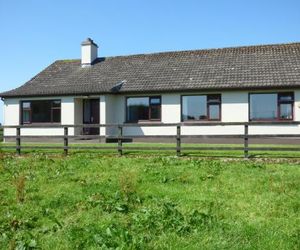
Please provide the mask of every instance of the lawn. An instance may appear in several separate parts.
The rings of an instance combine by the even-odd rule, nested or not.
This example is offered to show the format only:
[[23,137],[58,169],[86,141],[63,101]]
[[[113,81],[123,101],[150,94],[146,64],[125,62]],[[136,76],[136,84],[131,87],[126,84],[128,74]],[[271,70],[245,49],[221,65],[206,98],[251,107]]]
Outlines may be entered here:
[[94,153],[79,153],[64,157],[58,154],[31,153],[18,158],[8,152],[1,155],[0,178],[0,249],[22,249],[30,248],[53,249],[214,249],[300,249],[300,162],[296,159],[254,159],[250,160],[236,159],[217,159],[164,156],[154,156],[138,154],[119,157]]

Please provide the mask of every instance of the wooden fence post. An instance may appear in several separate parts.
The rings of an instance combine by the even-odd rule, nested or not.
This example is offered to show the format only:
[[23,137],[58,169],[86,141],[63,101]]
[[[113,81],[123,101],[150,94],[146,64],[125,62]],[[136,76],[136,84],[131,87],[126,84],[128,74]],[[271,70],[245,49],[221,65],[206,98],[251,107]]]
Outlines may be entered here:
[[246,123],[244,126],[244,158],[248,158],[249,157],[248,150],[248,145],[249,147],[248,140],[248,126]]
[[21,134],[21,128],[19,127],[17,128],[16,129],[16,151],[17,155],[20,155],[21,153],[21,136],[20,138]]
[[179,125],[177,125],[177,130],[176,143],[177,141],[176,146],[176,150],[177,156],[180,156],[181,154],[181,126]]
[[118,128],[118,152],[121,157],[123,153],[122,148],[122,141],[123,131],[122,126],[119,125]]
[[64,127],[64,155],[67,156],[68,154],[68,127]]

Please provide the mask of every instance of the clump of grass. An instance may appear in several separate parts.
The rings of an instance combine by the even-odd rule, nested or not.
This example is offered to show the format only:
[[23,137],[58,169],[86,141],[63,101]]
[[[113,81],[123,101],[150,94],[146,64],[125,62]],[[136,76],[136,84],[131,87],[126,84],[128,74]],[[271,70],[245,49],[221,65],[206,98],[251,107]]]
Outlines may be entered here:
[[15,239],[12,239],[9,244],[9,249],[11,250],[15,250],[16,248],[16,243]]
[[24,174],[22,174],[18,176],[15,181],[16,191],[16,199],[18,203],[23,203],[25,200],[25,192],[26,178]]
[[192,177],[190,173],[182,173],[177,179],[180,183],[185,184],[187,184],[191,182]]
[[265,164],[261,162],[246,161],[244,162],[243,163],[246,168],[249,168],[265,170],[266,169],[266,165]]
[[119,185],[120,191],[123,196],[125,200],[130,201],[133,197],[137,195],[137,172],[130,170],[124,170],[121,174],[119,178]]

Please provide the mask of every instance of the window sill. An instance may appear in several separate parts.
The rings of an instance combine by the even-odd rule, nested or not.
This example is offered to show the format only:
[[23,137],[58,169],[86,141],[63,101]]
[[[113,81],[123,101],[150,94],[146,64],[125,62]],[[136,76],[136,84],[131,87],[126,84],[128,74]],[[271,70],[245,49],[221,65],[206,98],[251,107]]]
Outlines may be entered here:
[[281,119],[278,119],[274,120],[250,120],[249,123],[260,123],[258,122],[267,123],[290,123],[296,121],[293,119],[285,119],[279,120]]
[[25,124],[21,124],[21,126],[28,127],[43,126],[47,127],[45,126],[57,125],[61,125],[61,123],[23,123]]
[[181,122],[182,124],[187,123],[219,123],[223,121],[220,120],[186,120],[188,121],[183,121]]
[[148,120],[150,121],[142,121],[132,122],[134,121],[130,122],[131,121],[124,122],[124,124],[163,124],[159,119],[158,121],[152,120],[154,121]]

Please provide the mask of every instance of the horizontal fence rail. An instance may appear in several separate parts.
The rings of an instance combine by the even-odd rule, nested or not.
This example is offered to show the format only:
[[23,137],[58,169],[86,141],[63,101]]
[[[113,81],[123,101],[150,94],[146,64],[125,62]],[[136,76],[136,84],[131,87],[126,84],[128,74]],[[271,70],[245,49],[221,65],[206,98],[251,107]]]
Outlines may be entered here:
[[[136,123],[114,124],[90,124],[60,125],[39,124],[25,125],[0,126],[0,142],[4,139],[15,139],[15,146],[1,144],[0,148],[15,149],[17,154],[20,155],[22,149],[61,149],[66,156],[70,150],[117,150],[118,154],[122,155],[124,150],[174,150],[179,157],[184,150],[215,151],[242,151],[245,158],[249,158],[249,151],[289,151],[293,152],[300,151],[300,147],[287,148],[281,147],[249,147],[249,139],[270,138],[300,138],[300,126],[299,129],[299,134],[249,134],[249,126],[269,126],[280,125],[299,126],[300,122],[288,121],[290,122],[205,122],[167,123]],[[182,127],[195,127],[214,126],[243,126],[243,133],[237,134],[220,134],[188,135],[182,134]],[[234,138],[243,140],[243,146],[225,146],[227,147],[213,146],[198,147],[190,146],[182,146],[182,139],[190,139],[192,138],[204,139],[215,138]],[[133,146],[127,147],[123,146],[123,141],[137,138],[156,138],[160,139],[165,138],[174,139],[174,146],[158,147]],[[175,132],[174,135],[124,135],[124,128],[135,128],[138,127],[173,127]],[[115,128],[116,135],[109,136],[97,135],[69,135],[69,128],[73,129],[78,128],[82,129],[87,128],[100,128]],[[69,139],[98,139],[96,140],[106,139],[115,140],[118,146],[69,146]],[[21,144],[22,139],[34,139],[39,138],[44,140],[51,139],[61,139],[63,143],[61,146],[26,146]],[[43,136],[45,135],[22,135],[22,129],[34,128],[47,129],[59,128],[63,130],[63,135]],[[5,135],[3,129],[15,129],[14,135]]]

